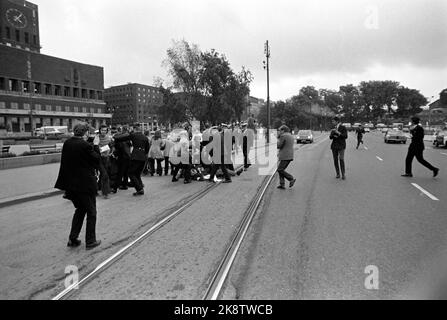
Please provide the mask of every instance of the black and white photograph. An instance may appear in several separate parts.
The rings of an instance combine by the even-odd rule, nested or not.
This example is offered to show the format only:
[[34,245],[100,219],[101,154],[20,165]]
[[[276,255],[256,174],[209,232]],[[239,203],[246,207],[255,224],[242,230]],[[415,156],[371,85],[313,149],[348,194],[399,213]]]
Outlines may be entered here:
[[280,314],[279,301],[294,302],[314,300],[447,300],[447,0],[257,0],[58,0],[0,0],[0,300],[151,301],[167,302],[159,319],[264,318]]

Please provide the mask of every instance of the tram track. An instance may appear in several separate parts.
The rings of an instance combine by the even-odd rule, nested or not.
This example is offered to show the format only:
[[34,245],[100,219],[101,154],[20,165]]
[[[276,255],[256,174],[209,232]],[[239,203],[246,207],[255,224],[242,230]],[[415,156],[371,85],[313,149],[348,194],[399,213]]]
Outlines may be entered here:
[[[221,295],[226,279],[227,279],[239,250],[254,217],[269,187],[275,176],[276,170],[264,178],[254,197],[252,199],[232,237],[230,242],[216,270],[212,272],[212,276],[205,293],[203,297],[204,300],[217,300]],[[71,285],[51,299],[53,300],[65,300],[70,298],[74,292],[81,288],[118,261],[125,255],[133,250],[143,241],[153,235],[200,199],[204,197],[218,186],[222,182],[217,182],[208,186],[187,200],[184,204],[163,216],[139,237],[122,248],[110,257],[98,265],[94,270],[90,272],[77,282]]]

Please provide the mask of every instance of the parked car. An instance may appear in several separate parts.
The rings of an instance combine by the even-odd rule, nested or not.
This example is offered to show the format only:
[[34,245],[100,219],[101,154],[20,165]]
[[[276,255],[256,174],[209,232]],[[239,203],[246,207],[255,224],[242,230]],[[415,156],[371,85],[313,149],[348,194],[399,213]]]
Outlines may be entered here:
[[390,129],[387,127],[382,127],[381,130],[382,133],[386,134]]
[[297,135],[296,137],[297,141],[297,143],[313,143],[313,135],[311,130],[300,130]]
[[437,131],[434,142],[433,142],[435,147],[442,147],[447,148],[447,130],[442,131],[438,132]]
[[342,123],[343,126],[346,127],[347,131],[352,131],[353,130],[352,127],[351,123]]
[[389,130],[386,134],[384,140],[385,143],[395,142],[400,143],[406,144],[407,140],[407,136],[401,131],[397,130]]
[[369,133],[370,132],[370,128],[369,127],[365,127],[364,129],[365,133]]

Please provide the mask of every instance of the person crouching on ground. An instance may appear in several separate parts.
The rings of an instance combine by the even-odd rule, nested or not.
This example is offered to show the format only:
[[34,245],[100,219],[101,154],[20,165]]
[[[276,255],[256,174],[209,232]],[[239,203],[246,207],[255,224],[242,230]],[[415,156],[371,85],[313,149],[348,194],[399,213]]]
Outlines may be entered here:
[[97,184],[95,172],[100,166],[101,157],[98,145],[100,141],[99,136],[96,136],[93,141],[93,145],[87,142],[89,132],[88,125],[84,123],[80,123],[73,128],[74,136],[65,142],[62,151],[60,168],[55,188],[65,191],[67,199],[71,200],[76,209],[72,221],[71,229],[67,246],[70,247],[76,247],[80,246],[81,242],[78,238],[82,227],[85,216],[87,216],[85,237],[87,250],[92,249],[100,245],[101,241],[96,240],[96,215],[97,217],[96,202]]

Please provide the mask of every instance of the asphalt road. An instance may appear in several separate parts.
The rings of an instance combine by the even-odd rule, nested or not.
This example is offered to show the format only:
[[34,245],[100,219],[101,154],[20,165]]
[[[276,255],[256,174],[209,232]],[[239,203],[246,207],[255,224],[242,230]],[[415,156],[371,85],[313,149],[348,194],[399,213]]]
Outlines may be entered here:
[[[382,134],[372,133],[365,136],[366,148],[355,149],[355,136],[350,134],[346,153],[347,181],[335,179],[329,140],[319,144],[301,149],[296,154],[297,158],[288,170],[299,180],[293,189],[278,190],[275,185],[271,187],[251,228],[251,232],[234,267],[230,283],[238,299],[368,299],[447,298],[447,240],[445,231],[447,227],[447,206],[446,171],[447,157],[445,149],[433,149],[428,142],[424,158],[442,170],[435,180],[430,172],[414,160],[412,179],[400,177],[404,170],[404,162],[408,145],[384,144]],[[370,274],[369,266],[376,266],[378,273],[378,289],[366,288],[365,281]],[[416,184],[439,200],[434,200],[411,184]]]

